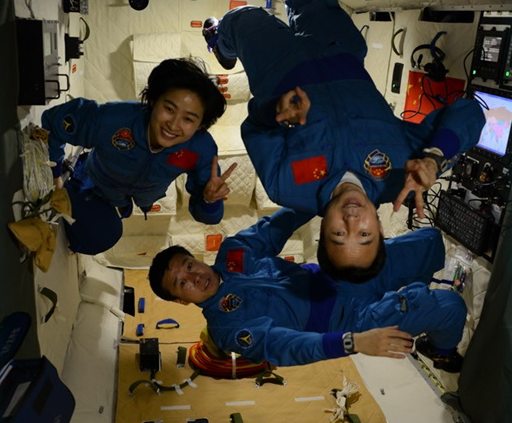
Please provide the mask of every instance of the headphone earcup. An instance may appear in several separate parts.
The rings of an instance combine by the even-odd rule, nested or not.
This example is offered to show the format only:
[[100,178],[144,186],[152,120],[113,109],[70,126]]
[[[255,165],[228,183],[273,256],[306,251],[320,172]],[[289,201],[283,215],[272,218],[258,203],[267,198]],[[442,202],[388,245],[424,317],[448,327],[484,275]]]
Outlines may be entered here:
[[446,69],[443,64],[440,60],[434,60],[433,62],[425,64],[424,66],[424,70],[427,74],[429,78],[436,82],[442,82],[444,79],[448,71]]
[[135,10],[140,11],[144,9],[148,6],[149,0],[129,0],[129,5]]
[[414,59],[415,54],[420,51],[423,50],[430,49],[430,45],[428,44],[424,44],[417,46],[412,52],[410,57],[411,67],[413,69],[417,67],[418,69],[421,68],[421,63],[423,58],[423,54],[420,53],[417,60]]

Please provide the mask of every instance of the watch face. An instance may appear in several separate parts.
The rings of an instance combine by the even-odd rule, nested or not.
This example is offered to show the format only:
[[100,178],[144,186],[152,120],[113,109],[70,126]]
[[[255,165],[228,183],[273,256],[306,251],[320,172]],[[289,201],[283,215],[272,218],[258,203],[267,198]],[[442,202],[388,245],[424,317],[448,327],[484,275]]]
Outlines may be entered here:
[[354,351],[354,345],[352,333],[347,333],[345,334],[344,334],[342,339],[343,341],[343,347],[345,351],[346,354],[352,354]]

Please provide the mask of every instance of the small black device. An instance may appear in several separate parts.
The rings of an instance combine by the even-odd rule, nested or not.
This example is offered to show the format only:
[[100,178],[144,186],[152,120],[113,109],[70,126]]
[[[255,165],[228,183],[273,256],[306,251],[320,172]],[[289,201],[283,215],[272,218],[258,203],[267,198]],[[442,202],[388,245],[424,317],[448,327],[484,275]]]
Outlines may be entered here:
[[125,286],[123,289],[123,312],[132,316],[135,316],[135,294],[134,289],[133,287]]
[[403,71],[404,65],[403,63],[396,62],[394,66],[393,73],[392,77],[391,90],[394,93],[400,93],[402,75]]
[[66,13],[79,13],[83,15],[87,15],[89,12],[88,6],[89,8],[88,1],[90,0],[79,0],[81,1],[73,0],[63,0],[62,3],[63,11]]
[[209,422],[208,418],[198,418],[194,419],[187,419],[187,423],[209,423]]
[[230,423],[243,423],[243,419],[240,413],[232,413],[230,416]]
[[179,368],[184,368],[185,366],[187,352],[187,348],[183,347],[184,346],[179,346],[177,352],[177,359],[176,366]]
[[140,342],[139,351],[140,371],[145,372],[145,371],[154,372],[161,370],[161,358],[159,350],[159,345],[158,338],[143,338]]
[[66,32],[65,37],[65,58],[66,62],[73,58],[79,59],[84,53],[81,48],[83,41],[76,37],[71,37]]

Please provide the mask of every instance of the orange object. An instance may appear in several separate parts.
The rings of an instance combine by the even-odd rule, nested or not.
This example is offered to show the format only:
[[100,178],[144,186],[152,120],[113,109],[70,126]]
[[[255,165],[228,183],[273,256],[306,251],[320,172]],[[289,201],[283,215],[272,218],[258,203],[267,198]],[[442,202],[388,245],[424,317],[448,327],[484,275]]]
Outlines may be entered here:
[[210,234],[206,236],[206,251],[218,251],[220,247],[220,245],[222,241],[222,235],[220,234]]
[[217,84],[222,85],[224,85],[228,83],[228,75],[224,74],[218,74],[217,77]]
[[245,6],[247,5],[247,1],[243,1],[231,0],[229,6],[229,8],[230,10],[240,6]]

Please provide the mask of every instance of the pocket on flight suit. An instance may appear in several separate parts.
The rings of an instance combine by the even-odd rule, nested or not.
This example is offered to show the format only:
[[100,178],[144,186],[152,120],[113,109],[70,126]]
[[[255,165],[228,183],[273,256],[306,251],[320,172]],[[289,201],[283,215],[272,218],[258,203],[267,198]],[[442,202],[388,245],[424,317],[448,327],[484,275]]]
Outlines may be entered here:
[[387,292],[382,299],[382,300],[369,306],[369,312],[374,320],[381,322],[396,314],[396,312],[407,313],[411,311],[417,311],[423,309],[431,309],[438,306],[435,300],[431,294],[428,286],[420,282],[416,282],[405,287],[399,291]]

